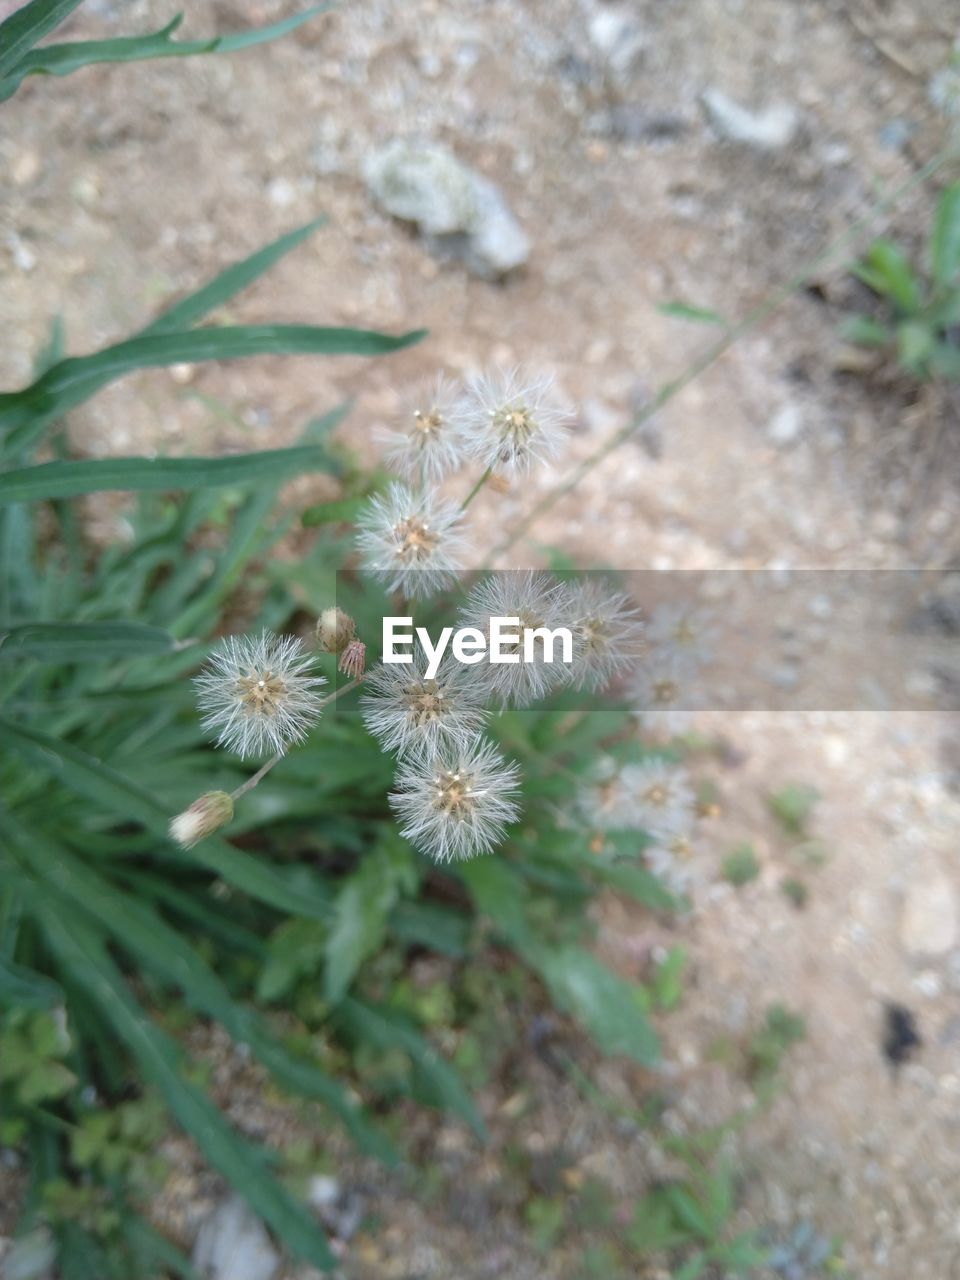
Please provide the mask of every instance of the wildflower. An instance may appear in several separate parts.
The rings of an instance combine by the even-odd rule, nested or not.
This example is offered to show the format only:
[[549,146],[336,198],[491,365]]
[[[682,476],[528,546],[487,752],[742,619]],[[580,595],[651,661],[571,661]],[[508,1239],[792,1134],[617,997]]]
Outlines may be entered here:
[[687,836],[695,823],[695,798],[686,770],[666,760],[653,758],[640,763],[625,766],[621,773],[620,784],[629,797],[628,805],[631,811],[631,824],[645,831],[658,842]]
[[681,653],[664,649],[653,649],[637,666],[631,689],[634,713],[646,728],[669,737],[679,736],[688,729],[691,719],[691,711],[701,704],[700,690],[694,687],[694,665]]
[[366,645],[357,639],[353,639],[348,644],[340,657],[338,664],[338,670],[352,679],[359,681],[363,679],[366,659]]
[[390,794],[389,800],[401,823],[401,832],[420,852],[441,862],[464,859],[490,852],[502,839],[505,827],[520,815],[514,798],[518,790],[519,770],[515,764],[507,763],[494,745],[479,738],[459,752],[443,752],[428,761],[415,759],[401,767],[396,778],[396,790]]
[[335,606],[324,610],[318,619],[316,629],[317,642],[322,651],[326,653],[340,655],[354,639],[356,635],[356,628],[354,620],[340,608]]
[[557,405],[552,395],[552,378],[543,375],[527,380],[518,368],[508,372],[474,377],[456,409],[456,419],[470,451],[486,467],[498,473],[514,476],[527,474],[534,464],[552,459],[560,450],[564,442],[570,415]]
[[424,384],[417,393],[417,402],[407,413],[405,421],[396,429],[379,433],[378,438],[385,447],[385,459],[395,469],[408,478],[435,483],[462,464],[466,455],[462,426],[454,414],[458,391],[451,380],[440,373],[433,384]]
[[185,848],[189,848],[230,822],[233,816],[233,801],[228,793],[221,791],[206,793],[193,802],[185,811],[172,819],[169,825],[170,836]]
[[652,646],[669,649],[675,656],[677,660],[686,662],[691,668],[705,664],[712,660],[714,646],[719,630],[712,613],[695,604],[684,602],[662,604],[652,611],[648,631],[648,637]]
[[442,663],[434,679],[424,673],[425,663],[422,657],[411,664],[381,664],[369,675],[361,705],[365,724],[386,750],[398,750],[401,754],[415,749],[430,758],[443,748],[464,749],[475,739],[487,715],[483,705],[485,691],[470,670],[449,661]]
[[315,690],[326,680],[308,674],[312,660],[297,637],[279,637],[266,630],[256,637],[228,637],[210,656],[207,669],[195,679],[204,728],[218,733],[217,743],[245,757],[282,752],[293,743],[301,741],[320,714],[322,703]]
[[591,828],[602,831],[628,830],[636,826],[637,809],[632,792],[624,783],[621,768],[618,762],[610,757],[603,757],[591,768],[591,775],[579,790],[577,801],[581,815]]
[[[509,629],[518,635],[516,644],[502,643],[503,653],[515,652],[520,661],[513,663],[483,663],[477,667],[477,675],[504,704],[525,705],[543,696],[567,677],[569,670],[563,663],[559,645],[548,645],[542,636],[531,636],[527,642],[527,633],[545,629],[551,632],[564,627],[570,628],[572,609],[568,590],[545,574],[529,570],[497,572],[478,584],[470,593],[460,614],[461,624],[489,634],[491,618],[519,618],[519,627]],[[532,661],[524,660],[526,643],[532,643]]]
[[573,585],[570,590],[571,622],[574,638],[574,662],[570,677],[577,688],[601,689],[617,676],[630,669],[638,661],[643,626],[638,612],[624,593],[612,591],[605,582],[591,577]]
[[693,879],[693,873],[688,861],[692,852],[689,840],[683,837],[671,837],[667,841],[647,847],[642,855],[647,868],[661,880],[673,894],[684,895],[690,889]]
[[416,492],[404,485],[395,482],[386,493],[373,497],[359,521],[359,544],[364,555],[365,568],[386,583],[389,591],[399,591],[406,597],[424,598],[446,588],[454,582],[462,564],[460,559],[463,547],[460,513],[455,504],[441,499],[431,491]]

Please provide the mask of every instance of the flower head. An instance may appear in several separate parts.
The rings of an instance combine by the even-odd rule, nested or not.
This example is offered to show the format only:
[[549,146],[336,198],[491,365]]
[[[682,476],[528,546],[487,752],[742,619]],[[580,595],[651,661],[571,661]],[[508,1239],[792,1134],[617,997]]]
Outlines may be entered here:
[[641,763],[625,766],[621,774],[620,783],[629,798],[632,820],[630,825],[640,828],[661,843],[689,835],[695,823],[695,798],[686,769],[663,759],[650,759]]
[[678,662],[685,662],[691,669],[711,662],[719,629],[713,614],[695,603],[676,602],[659,605],[652,611],[648,631],[648,638],[654,647],[669,650]]
[[484,702],[486,692],[470,671],[449,660],[442,663],[434,679],[425,676],[425,663],[422,657],[411,664],[381,664],[370,673],[361,705],[365,724],[386,750],[403,752],[418,751],[429,758],[445,748],[464,749],[475,739],[486,717]]
[[191,847],[231,821],[233,814],[233,802],[230,795],[222,791],[207,792],[193,802],[186,810],[171,820],[169,827],[171,837],[186,849]]
[[638,665],[630,687],[634,713],[647,729],[669,737],[680,735],[689,729],[692,718],[691,714],[702,702],[701,692],[695,685],[695,665],[681,653],[665,648],[653,649]]
[[687,893],[690,888],[694,878],[689,861],[692,852],[689,840],[684,837],[674,837],[648,847],[643,851],[643,858],[649,870],[661,880],[672,893],[679,895]]
[[534,464],[553,459],[563,446],[571,415],[558,406],[552,395],[552,378],[541,375],[528,379],[518,368],[505,372],[472,378],[467,391],[458,403],[455,415],[468,449],[486,467],[508,476],[526,475]]
[[611,590],[608,584],[591,576],[572,585],[569,592],[571,611],[570,619],[574,640],[574,660],[570,678],[577,687],[600,690],[616,677],[633,667],[639,659],[643,625],[638,612],[625,594]]
[[266,630],[256,637],[227,637],[210,655],[207,667],[195,680],[204,728],[217,732],[217,742],[244,758],[285,751],[288,746],[303,739],[320,714],[322,703],[315,690],[326,682],[323,678],[308,674],[313,658],[304,652],[299,637],[279,637]]
[[503,837],[505,827],[520,815],[515,799],[520,777],[518,767],[507,762],[491,743],[477,739],[462,751],[442,753],[430,760],[414,760],[402,766],[397,775],[395,791],[390,794],[389,800],[401,823],[401,832],[422,853],[440,862],[465,859],[492,851]]
[[[515,634],[519,638],[513,643],[506,642],[501,646],[505,654],[515,654],[519,661],[511,663],[484,662],[476,668],[478,678],[505,704],[524,706],[541,697],[568,677],[570,669],[563,663],[562,643],[548,644],[542,636],[532,634],[542,630],[553,631],[564,627],[573,632],[570,623],[572,612],[568,589],[545,574],[529,570],[498,571],[476,585],[468,596],[460,615],[461,624],[489,634],[491,618],[518,618],[519,626],[504,627],[505,634]],[[526,644],[532,645],[531,661],[524,660]]]
[[462,566],[463,541],[460,530],[461,516],[457,506],[429,491],[418,492],[396,482],[385,493],[374,496],[359,520],[359,544],[364,556],[364,567],[386,583],[388,591],[398,591],[410,598],[427,597],[451,585]]
[[343,674],[357,681],[362,680],[364,675],[366,659],[366,645],[358,639],[353,639],[347,645],[340,656],[338,663],[338,670]]
[[317,621],[316,632],[318,645],[324,653],[340,655],[356,637],[356,625],[352,618],[338,607],[333,606],[323,610]]
[[441,373],[434,382],[423,384],[398,427],[378,434],[388,464],[407,478],[435,483],[462,464],[466,456],[462,427],[454,412],[459,389]]
[[577,805],[583,818],[591,828],[602,831],[630,830],[636,826],[637,810],[634,797],[630,788],[625,784],[620,764],[611,757],[601,757],[594,765],[586,782],[581,786],[577,796]]

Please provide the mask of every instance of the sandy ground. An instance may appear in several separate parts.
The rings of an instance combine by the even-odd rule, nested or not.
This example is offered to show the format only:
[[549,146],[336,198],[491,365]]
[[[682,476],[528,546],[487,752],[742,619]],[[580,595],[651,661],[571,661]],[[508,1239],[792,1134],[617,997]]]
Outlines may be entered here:
[[[586,456],[707,345],[711,331],[659,313],[657,304],[678,299],[740,318],[928,159],[944,142],[944,127],[926,104],[926,79],[944,63],[960,12],[939,0],[907,4],[694,0],[621,6],[641,32],[635,61],[615,72],[589,33],[600,3],[370,0],[318,20],[287,41],[243,55],[84,71],[66,82],[31,80],[4,109],[0,132],[0,382],[24,383],[54,315],[62,314],[74,354],[119,339],[219,267],[322,211],[330,224],[217,318],[249,322],[283,319],[432,331],[423,346],[377,363],[293,359],[155,372],[119,382],[70,418],[76,453],[212,452],[292,442],[305,420],[349,395],[358,403],[343,433],[362,450],[419,375],[518,361],[553,371],[579,416],[568,461]],[[840,1233],[853,1275],[881,1280],[945,1280],[960,1273],[960,1063],[960,939],[956,919],[960,806],[942,740],[956,729],[944,716],[721,716],[706,723],[734,746],[726,765],[704,761],[719,798],[695,860],[697,910],[674,933],[691,950],[692,988],[664,1029],[678,1126],[717,1120],[741,1102],[742,1086],[709,1057],[717,1037],[739,1033],[777,999],[804,1012],[810,1036],[794,1053],[786,1091],[741,1139],[746,1221]],[[958,552],[956,401],[948,391],[838,373],[836,328],[844,307],[864,300],[842,271],[843,255],[759,329],[751,332],[539,523],[515,562],[535,562],[549,543],[586,565],[632,568],[900,567],[945,564]],[[499,185],[534,241],[529,265],[501,285],[473,279],[458,264],[438,264],[408,231],[373,208],[360,175],[365,157],[394,134],[438,138]],[[568,1276],[565,1260],[534,1255],[518,1231],[409,1196],[376,1201],[387,1228],[368,1265],[355,1254],[355,1275]],[[625,1187],[643,1188],[654,1167],[643,1143],[619,1137],[531,1064],[529,1081],[541,1111],[517,1124],[518,1141],[587,1129],[572,1145]],[[809,878],[810,904],[797,912],[780,892],[797,854],[767,814],[765,796],[789,780],[815,784],[823,794],[814,825],[830,856]],[[698,95],[712,85],[755,107],[784,100],[799,112],[799,132],[790,147],[768,153],[718,140],[705,122]],[[174,4],[90,0],[71,35],[106,35],[161,26]],[[627,972],[656,941],[642,915],[613,902],[603,907],[601,947]],[[898,999],[916,1012],[925,1047],[895,1076],[880,1053],[883,1003]],[[184,26],[190,36],[278,18],[292,6],[252,1],[194,7]],[[493,538],[560,474],[551,473],[477,503]],[[717,882],[720,859],[745,838],[759,851],[761,876],[739,893]],[[917,246],[934,189],[918,185],[885,223]],[[910,940],[910,889],[932,885],[932,953]],[[483,1156],[456,1152],[454,1175],[484,1181]],[[633,141],[609,120],[633,120]]]

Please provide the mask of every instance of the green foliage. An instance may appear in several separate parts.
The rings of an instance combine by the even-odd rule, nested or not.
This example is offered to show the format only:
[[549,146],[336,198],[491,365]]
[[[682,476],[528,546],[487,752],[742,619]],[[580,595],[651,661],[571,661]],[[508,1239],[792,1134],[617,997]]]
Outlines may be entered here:
[[763,1025],[751,1038],[748,1048],[748,1060],[750,1073],[755,1080],[761,1083],[768,1082],[779,1073],[784,1057],[791,1047],[803,1040],[807,1034],[805,1020],[779,1003],[768,1007]]
[[850,316],[841,331],[843,337],[858,344],[883,350],[894,356],[902,369],[911,376],[923,379],[937,376],[954,380],[960,378],[960,343],[957,336],[960,325],[960,182],[945,188],[937,203],[928,240],[926,270],[912,263],[900,246],[888,239],[877,239],[852,269],[854,275],[869,287],[883,304],[879,314]]
[[819,799],[819,792],[813,787],[803,784],[789,784],[769,797],[769,806],[772,813],[787,833],[796,836],[804,835],[816,804]]
[[744,843],[731,852],[724,861],[722,869],[723,877],[732,885],[740,887],[756,879],[759,874],[760,869],[754,848],[748,843]]
[[795,877],[787,877],[780,884],[781,891],[790,903],[798,910],[804,909],[809,899],[809,889],[805,882]]
[[0,102],[12,96],[26,76],[37,74],[64,76],[90,64],[128,62],[175,56],[234,52],[283,37],[330,7],[326,4],[315,5],[292,17],[260,28],[206,40],[174,41],[171,37],[183,19],[179,14],[158,32],[142,36],[48,45],[36,48],[37,41],[63,22],[82,0],[31,0],[0,25]]
[[652,998],[657,1006],[666,1012],[679,1006],[683,990],[683,978],[689,956],[685,947],[678,946],[670,949],[654,970],[650,984]]

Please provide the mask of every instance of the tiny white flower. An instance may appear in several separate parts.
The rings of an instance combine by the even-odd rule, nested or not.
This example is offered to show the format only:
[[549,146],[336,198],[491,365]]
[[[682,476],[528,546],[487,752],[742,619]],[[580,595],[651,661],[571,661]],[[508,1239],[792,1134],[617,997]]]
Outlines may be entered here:
[[569,677],[577,688],[602,689],[612,680],[635,666],[640,656],[643,627],[639,613],[625,594],[612,590],[607,582],[592,576],[570,585],[571,622],[574,639],[574,663]]
[[456,409],[456,418],[469,450],[482,464],[497,473],[511,476],[526,475],[533,465],[555,458],[565,442],[571,415],[558,405],[552,393],[552,378],[542,375],[527,377],[519,368],[508,371],[474,377]]
[[409,598],[426,598],[452,585],[462,567],[463,539],[461,534],[462,518],[458,506],[429,491],[420,492],[395,482],[386,492],[373,497],[360,517],[358,543],[364,556],[364,567],[387,585],[388,592],[396,591]]
[[695,665],[683,653],[664,649],[653,649],[640,662],[631,681],[630,696],[633,703],[633,712],[646,729],[669,738],[681,735],[691,729],[693,713],[703,702],[702,691],[696,685]]
[[411,664],[381,664],[368,675],[361,704],[365,724],[386,750],[396,750],[402,754],[415,750],[430,758],[443,749],[463,749],[472,742],[482,727],[487,715],[484,705],[486,691],[470,670],[448,660],[442,663],[435,677],[429,678],[425,675],[426,659],[421,655]]
[[529,570],[498,571],[477,584],[469,594],[460,614],[460,625],[475,628],[488,636],[492,618],[518,618],[519,625],[503,625],[504,634],[514,634],[519,638],[513,643],[503,642],[502,651],[519,659],[516,663],[494,663],[486,660],[475,667],[477,676],[502,703],[523,706],[540,698],[568,678],[570,668],[564,663],[561,637],[550,649],[542,637],[532,636],[532,661],[524,661],[525,637],[530,633],[544,628],[550,631],[565,627],[572,632],[571,622],[572,610],[568,589],[545,574]]
[[209,655],[207,668],[194,679],[204,728],[217,733],[217,743],[244,758],[285,751],[288,746],[303,739],[320,714],[322,703],[315,690],[326,682],[323,677],[309,675],[313,657],[303,651],[300,639],[293,636],[279,637],[265,630],[257,637],[228,637]]
[[461,751],[441,753],[430,760],[414,759],[400,767],[389,800],[401,823],[401,833],[422,853],[440,862],[465,859],[490,852],[502,839],[506,826],[519,816],[519,808],[515,800],[519,787],[520,774],[517,765],[507,762],[493,744],[478,739]]
[[687,662],[692,667],[704,665],[712,660],[714,647],[719,634],[719,628],[712,613],[695,603],[683,602],[673,602],[659,605],[652,611],[648,629],[648,637],[652,646],[670,650],[678,660]]
[[462,427],[455,413],[459,388],[441,373],[434,382],[422,385],[397,428],[377,433],[376,438],[385,446],[384,455],[387,463],[407,478],[435,483],[462,465],[467,455]]
[[688,836],[696,821],[696,801],[688,773],[681,767],[663,759],[650,759],[637,764],[626,765],[621,772],[620,782],[629,799],[629,805],[632,811],[632,825],[647,832],[654,840],[662,843]]

